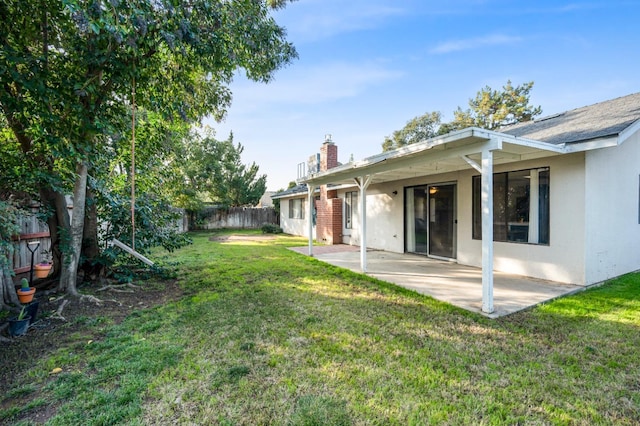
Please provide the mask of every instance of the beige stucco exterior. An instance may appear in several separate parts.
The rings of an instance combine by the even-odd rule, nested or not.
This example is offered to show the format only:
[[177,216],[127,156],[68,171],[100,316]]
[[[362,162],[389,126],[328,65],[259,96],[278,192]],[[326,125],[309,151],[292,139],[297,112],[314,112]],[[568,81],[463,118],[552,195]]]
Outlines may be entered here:
[[[493,167],[493,173],[549,167],[549,244],[536,244],[516,242],[493,242],[493,270],[565,283],[589,285],[626,273],[640,269],[640,125],[632,133],[596,141],[596,147],[584,149],[572,148],[563,153],[547,152],[534,159],[497,164]],[[366,244],[368,248],[400,253],[405,253],[405,188],[422,185],[456,183],[456,200],[455,261],[464,265],[482,267],[482,240],[472,239],[472,177],[481,174],[470,166],[464,169],[440,174],[426,174],[370,185],[366,190]],[[283,198],[281,223],[286,233],[308,236],[307,220],[288,219],[288,205]],[[359,212],[357,206],[354,211],[352,229],[342,228],[342,242],[358,246],[362,240]],[[355,184],[351,186],[343,182],[338,191],[338,197],[344,199],[346,192],[359,190]]]
[[597,282],[635,270],[640,269],[640,132],[636,132],[618,146],[590,151],[586,153],[585,164],[585,185],[586,189],[585,208],[585,273],[587,283]]

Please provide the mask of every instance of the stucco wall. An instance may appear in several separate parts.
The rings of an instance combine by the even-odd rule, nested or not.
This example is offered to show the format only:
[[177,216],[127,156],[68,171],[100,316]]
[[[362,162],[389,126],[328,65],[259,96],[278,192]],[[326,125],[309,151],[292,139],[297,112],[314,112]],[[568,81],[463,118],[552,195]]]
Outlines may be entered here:
[[[582,285],[586,284],[584,270],[584,249],[585,245],[584,230],[585,223],[583,206],[585,202],[584,153],[572,154],[552,157],[503,166],[496,166],[493,171],[501,172],[543,167],[550,167],[550,245],[542,245],[508,242],[494,242],[494,270],[555,281]],[[472,176],[479,174],[475,171],[462,173],[458,188],[458,218],[459,222],[458,235],[458,263],[481,267],[481,240],[472,240],[471,195]]]
[[[284,198],[280,199],[280,225],[284,233],[293,235],[306,236],[308,235],[308,222],[309,218],[308,209],[308,204],[305,204],[305,219],[295,219],[289,218],[289,200],[293,198],[304,198],[306,201],[306,193],[304,196]],[[313,228],[313,238],[316,239],[315,230],[315,225]]]
[[[367,247],[395,252],[404,252],[403,233],[403,189],[396,182],[370,186],[367,191]],[[360,246],[361,237],[360,210],[360,195],[356,186],[352,188],[340,190],[338,196],[343,199],[346,191],[358,191],[358,204],[354,210],[353,221],[353,229],[345,229],[343,219],[343,243]],[[394,189],[399,193],[393,194]]]
[[[622,157],[626,172],[618,177],[615,172],[617,168],[599,178],[597,184],[592,181],[596,175],[592,172],[588,184],[585,180],[585,153],[578,153],[494,166],[495,173],[545,167],[550,167],[550,245],[543,245],[509,242],[494,242],[494,270],[554,281],[585,285],[604,279],[602,269],[594,267],[598,257],[592,253],[609,253],[617,260],[615,265],[608,264],[605,274],[611,276],[626,272],[635,266],[638,270],[640,231],[638,223],[638,184],[640,149],[637,139],[627,141],[616,153],[602,150],[589,154],[589,167],[594,170],[607,169],[603,166]],[[456,238],[458,263],[481,267],[481,241],[472,239],[472,177],[479,174],[471,168],[463,171],[420,177],[370,186],[367,191],[367,247],[401,253],[404,253],[404,189],[411,186],[448,183],[457,183],[457,221]],[[281,199],[281,225],[286,233],[307,236],[307,217],[303,220],[288,218],[288,199]],[[360,199],[354,211],[353,229],[342,229],[344,244],[360,245]],[[610,223],[608,212],[618,204],[629,213],[622,222]],[[355,187],[339,189],[338,196],[343,199],[347,191],[358,191]],[[623,244],[616,244],[617,239],[629,231],[633,232]],[[607,193],[607,197],[601,202],[592,197],[595,192]],[[593,187],[589,200],[585,196],[585,187]],[[588,211],[589,223],[587,228],[585,210]],[[598,247],[594,252],[586,249],[592,246]],[[611,188],[621,188],[621,195]],[[608,229],[605,233],[596,228]]]
[[[499,271],[556,281],[583,285],[587,283],[585,279],[585,222],[584,207],[585,203],[584,154],[578,153],[569,155],[557,156],[502,166],[496,165],[494,172],[502,172],[550,166],[550,245],[498,242],[494,243],[494,268]],[[457,183],[457,261],[462,264],[481,267],[481,241],[472,239],[472,177],[479,174],[474,169],[428,176],[371,186],[367,192],[367,246],[371,248],[404,253],[404,187],[446,183]],[[345,243],[360,245],[359,213],[354,216],[354,230],[343,229]],[[347,191],[356,189],[346,189],[339,192],[340,198]]]
[[640,134],[637,132],[619,146],[591,151],[586,153],[586,267],[586,283],[596,283],[622,274],[640,269],[640,227],[639,220]]

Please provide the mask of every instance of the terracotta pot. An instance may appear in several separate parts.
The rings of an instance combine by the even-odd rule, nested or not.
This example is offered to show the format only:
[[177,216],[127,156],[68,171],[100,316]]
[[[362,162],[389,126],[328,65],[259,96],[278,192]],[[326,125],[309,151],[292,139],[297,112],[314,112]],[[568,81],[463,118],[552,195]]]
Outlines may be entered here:
[[19,289],[17,290],[17,294],[21,304],[26,304],[31,302],[34,296],[35,291],[36,291],[35,287],[30,287],[29,290],[25,290]]
[[52,267],[52,265],[50,264],[38,264],[34,266],[34,271],[36,279],[37,278],[46,278],[49,274]]

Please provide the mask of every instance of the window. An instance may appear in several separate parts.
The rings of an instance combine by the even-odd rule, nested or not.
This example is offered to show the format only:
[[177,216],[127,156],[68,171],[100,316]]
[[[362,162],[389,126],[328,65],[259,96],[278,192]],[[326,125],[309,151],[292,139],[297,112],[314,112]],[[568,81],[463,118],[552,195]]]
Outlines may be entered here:
[[305,219],[306,201],[304,198],[298,198],[296,199],[289,199],[289,219]]
[[345,210],[344,214],[345,222],[345,229],[352,229],[353,225],[353,216],[354,216],[357,204],[357,192],[349,192],[345,193]]
[[[549,244],[549,168],[543,168],[494,174],[493,178],[494,216],[494,241],[531,243],[536,244]],[[474,239],[482,239],[481,194],[481,176],[473,176],[473,192],[472,233]]]

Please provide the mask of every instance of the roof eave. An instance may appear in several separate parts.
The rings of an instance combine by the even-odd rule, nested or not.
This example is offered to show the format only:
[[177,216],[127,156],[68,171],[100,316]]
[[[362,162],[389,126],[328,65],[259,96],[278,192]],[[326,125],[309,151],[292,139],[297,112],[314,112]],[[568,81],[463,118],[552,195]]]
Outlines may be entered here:
[[436,137],[391,151],[378,154],[357,162],[351,163],[324,171],[312,174],[300,180],[299,183],[305,183],[312,186],[341,181],[358,176],[360,172],[366,174],[382,167],[380,163],[391,161],[398,162],[417,156],[436,147],[467,139],[479,141],[487,141],[494,140],[498,141],[556,153],[565,153],[564,147],[519,137],[475,127],[471,127]]

